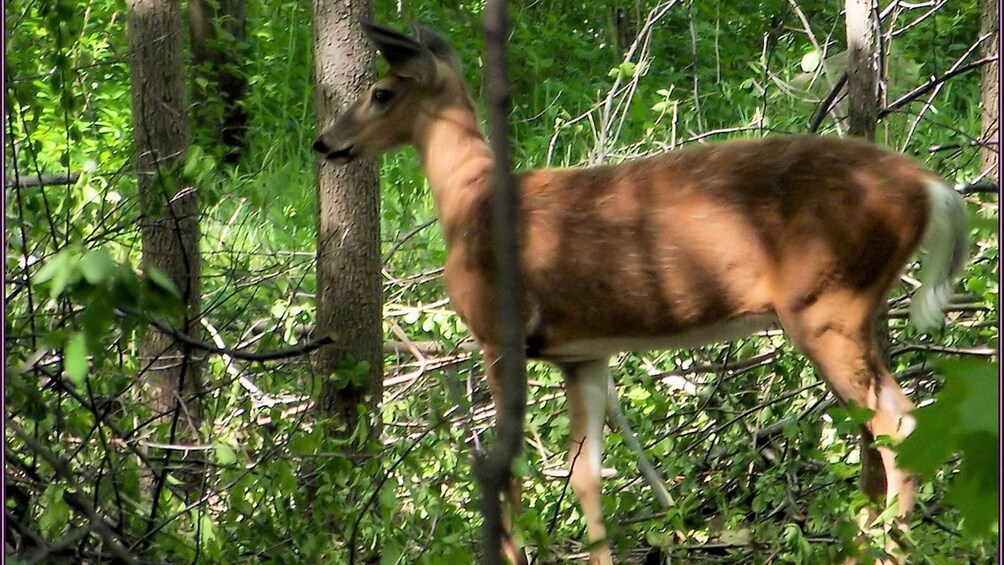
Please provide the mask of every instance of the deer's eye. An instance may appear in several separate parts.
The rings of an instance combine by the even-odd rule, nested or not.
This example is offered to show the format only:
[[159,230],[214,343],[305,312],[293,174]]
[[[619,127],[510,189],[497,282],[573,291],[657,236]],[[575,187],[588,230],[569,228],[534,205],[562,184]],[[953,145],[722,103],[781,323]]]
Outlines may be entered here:
[[371,98],[374,103],[380,104],[384,104],[390,101],[393,96],[393,92],[387,89],[379,88],[375,88],[371,94]]

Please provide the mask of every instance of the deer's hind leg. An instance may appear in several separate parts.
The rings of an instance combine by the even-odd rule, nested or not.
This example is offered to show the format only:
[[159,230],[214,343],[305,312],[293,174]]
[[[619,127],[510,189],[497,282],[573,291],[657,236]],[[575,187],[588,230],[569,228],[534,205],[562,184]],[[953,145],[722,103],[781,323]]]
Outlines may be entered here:
[[778,316],[789,338],[812,362],[841,401],[872,410],[872,416],[862,427],[862,489],[877,503],[884,497],[887,504],[895,502],[899,519],[904,518],[913,505],[915,477],[897,466],[894,452],[888,447],[871,447],[872,443],[877,436],[888,436],[897,444],[913,430],[912,403],[892,377],[881,358],[873,329],[877,301],[848,290],[830,292],[820,297],[811,304],[798,309],[790,308],[778,309]]

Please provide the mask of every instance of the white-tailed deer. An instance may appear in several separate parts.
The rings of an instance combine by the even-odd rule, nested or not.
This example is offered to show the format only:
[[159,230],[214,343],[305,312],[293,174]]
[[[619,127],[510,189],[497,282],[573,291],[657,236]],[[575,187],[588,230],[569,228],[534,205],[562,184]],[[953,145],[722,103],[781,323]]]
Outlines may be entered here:
[[[911,318],[921,328],[940,324],[953,278],[966,259],[967,238],[961,197],[931,172],[909,158],[861,141],[817,136],[781,136],[693,147],[610,166],[537,170],[518,175],[521,191],[521,261],[527,294],[528,356],[553,363],[564,372],[571,431],[571,459],[583,444],[569,479],[585,515],[590,542],[606,539],[600,501],[601,452],[610,355],[616,352],[688,347],[738,338],[778,323],[842,400],[874,411],[862,432],[863,487],[876,501],[883,495],[905,515],[913,503],[914,478],[897,467],[893,450],[870,446],[877,435],[900,439],[912,430],[911,403],[883,365],[874,340],[873,317],[922,239],[928,252],[921,286],[913,296]],[[417,25],[415,38],[364,22],[362,27],[389,64],[389,70],[316,139],[314,150],[334,164],[375,157],[398,146],[415,145],[428,177],[448,249],[444,283],[452,305],[482,345],[492,395],[501,389],[493,368],[498,352],[490,195],[494,180],[493,159],[453,49],[431,30]],[[609,548],[595,543],[590,563],[612,564]],[[509,544],[506,553],[518,563],[523,551]],[[510,504],[519,509],[519,487],[510,490]]]

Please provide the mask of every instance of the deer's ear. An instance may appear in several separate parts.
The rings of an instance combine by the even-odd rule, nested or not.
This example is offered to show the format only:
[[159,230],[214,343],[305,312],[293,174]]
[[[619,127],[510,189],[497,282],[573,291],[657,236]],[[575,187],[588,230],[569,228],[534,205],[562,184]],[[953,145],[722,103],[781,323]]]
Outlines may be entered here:
[[399,76],[414,79],[422,83],[433,83],[436,75],[436,67],[433,53],[426,47],[417,41],[396,31],[379,26],[367,21],[360,21],[363,29],[369,39],[379,50],[382,56],[387,60],[393,73]]
[[439,58],[447,62],[452,62],[457,58],[454,50],[450,44],[434,30],[409,19],[408,23],[413,30],[418,42]]

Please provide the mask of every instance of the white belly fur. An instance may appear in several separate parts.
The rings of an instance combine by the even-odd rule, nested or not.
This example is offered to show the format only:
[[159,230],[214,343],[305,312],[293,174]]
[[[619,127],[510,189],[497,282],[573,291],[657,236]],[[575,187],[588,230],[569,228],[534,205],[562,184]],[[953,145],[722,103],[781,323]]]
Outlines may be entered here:
[[708,325],[691,331],[664,336],[648,337],[612,337],[596,338],[572,342],[553,347],[546,347],[538,353],[541,359],[565,362],[585,361],[602,358],[616,353],[629,351],[636,352],[690,348],[737,339],[768,329],[777,322],[776,316],[768,314],[761,314],[741,317],[717,324]]

